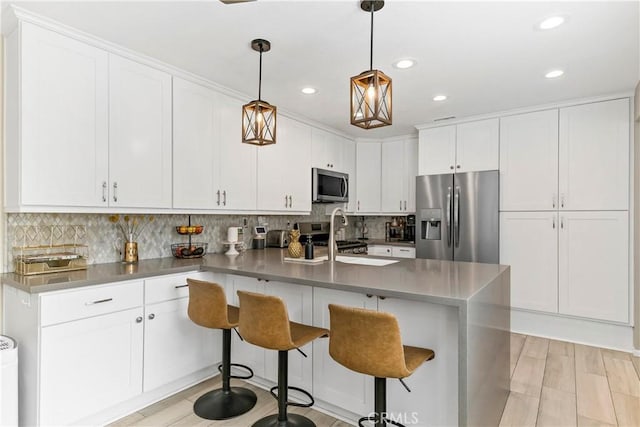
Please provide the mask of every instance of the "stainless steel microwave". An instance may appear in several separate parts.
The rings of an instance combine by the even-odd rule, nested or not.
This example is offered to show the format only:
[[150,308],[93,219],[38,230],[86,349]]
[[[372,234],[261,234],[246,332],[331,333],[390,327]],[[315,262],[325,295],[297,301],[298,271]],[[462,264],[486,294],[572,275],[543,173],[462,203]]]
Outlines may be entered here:
[[316,168],[312,168],[312,202],[317,203],[325,203],[348,202],[349,174]]

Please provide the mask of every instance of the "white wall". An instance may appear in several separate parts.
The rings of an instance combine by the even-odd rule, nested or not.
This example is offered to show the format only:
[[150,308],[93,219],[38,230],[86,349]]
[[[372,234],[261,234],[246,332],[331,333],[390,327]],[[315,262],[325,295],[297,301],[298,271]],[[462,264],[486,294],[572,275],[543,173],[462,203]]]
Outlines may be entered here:
[[635,214],[634,235],[634,280],[635,284],[634,289],[634,317],[635,321],[634,325],[634,346],[637,351],[640,351],[640,80],[636,87],[635,93],[634,126],[635,153],[634,166],[634,208]]

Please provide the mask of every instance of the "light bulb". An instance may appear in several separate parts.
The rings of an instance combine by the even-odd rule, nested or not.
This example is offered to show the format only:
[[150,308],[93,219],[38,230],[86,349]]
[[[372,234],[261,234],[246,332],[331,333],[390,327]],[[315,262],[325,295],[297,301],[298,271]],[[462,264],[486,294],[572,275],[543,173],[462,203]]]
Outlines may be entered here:
[[374,85],[370,85],[367,90],[367,95],[371,103],[374,103],[376,98],[376,90]]

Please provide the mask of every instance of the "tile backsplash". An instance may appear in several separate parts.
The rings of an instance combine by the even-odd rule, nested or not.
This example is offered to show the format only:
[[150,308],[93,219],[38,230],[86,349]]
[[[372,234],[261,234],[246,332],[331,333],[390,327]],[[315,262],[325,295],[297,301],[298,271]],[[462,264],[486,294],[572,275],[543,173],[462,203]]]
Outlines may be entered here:
[[[23,226],[68,225],[82,225],[86,227],[86,243],[89,248],[89,264],[116,262],[121,260],[120,249],[123,237],[117,225],[109,221],[109,214],[47,213],[8,213],[7,218],[7,227],[5,247],[6,258],[4,262],[4,271],[13,271],[12,254],[11,247],[23,244],[16,239],[17,230]],[[205,226],[203,232],[199,235],[191,237],[195,242],[208,242],[208,253],[214,253],[224,251],[223,242],[226,238],[227,228],[233,226],[242,226],[246,217],[247,223],[243,238],[246,245],[250,247],[253,226],[257,225],[259,219],[268,224],[268,229],[287,229],[299,221],[328,221],[329,217],[326,213],[326,205],[314,204],[310,215],[306,216],[267,215],[263,216],[249,215],[213,215],[195,214],[191,216],[191,223]],[[189,218],[184,214],[154,215],[154,220],[145,228],[137,239],[140,260],[171,256],[170,244],[186,242],[188,237],[176,234],[175,226],[186,224]],[[384,238],[384,224],[388,217],[364,217],[368,230],[367,238]],[[361,228],[356,228],[356,223],[363,220],[363,217],[349,217],[349,224],[345,234],[347,238],[361,237]]]

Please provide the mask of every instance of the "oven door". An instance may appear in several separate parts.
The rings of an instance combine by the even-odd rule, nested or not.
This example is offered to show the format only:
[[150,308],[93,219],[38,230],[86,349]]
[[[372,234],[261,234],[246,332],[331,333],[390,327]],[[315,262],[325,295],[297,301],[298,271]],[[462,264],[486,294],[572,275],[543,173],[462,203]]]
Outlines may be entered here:
[[316,168],[312,168],[312,201],[318,203],[348,202],[348,196],[349,178],[348,174]]

